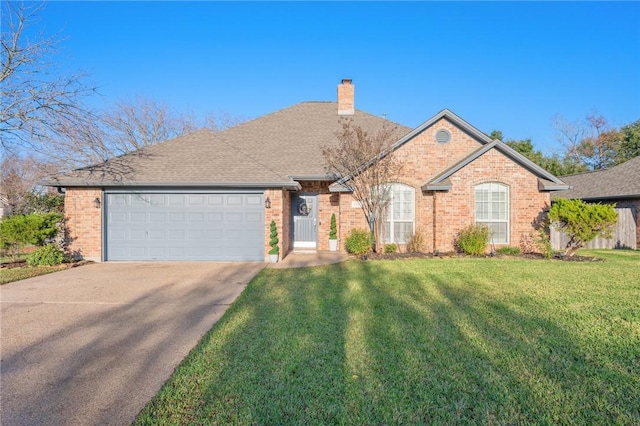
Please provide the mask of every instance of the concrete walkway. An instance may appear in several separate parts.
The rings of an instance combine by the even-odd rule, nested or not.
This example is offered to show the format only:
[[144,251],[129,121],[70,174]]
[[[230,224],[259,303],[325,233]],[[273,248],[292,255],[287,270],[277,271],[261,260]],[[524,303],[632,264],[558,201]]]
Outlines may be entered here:
[[0,425],[128,425],[170,376],[175,368],[213,325],[265,264],[259,263],[175,262],[174,263],[107,263],[87,265],[0,286],[1,325],[0,400]]
[[268,265],[269,268],[281,269],[282,268],[298,268],[316,266],[337,263],[345,261],[352,257],[350,255],[338,252],[322,251],[296,251],[288,254],[285,259],[277,263]]

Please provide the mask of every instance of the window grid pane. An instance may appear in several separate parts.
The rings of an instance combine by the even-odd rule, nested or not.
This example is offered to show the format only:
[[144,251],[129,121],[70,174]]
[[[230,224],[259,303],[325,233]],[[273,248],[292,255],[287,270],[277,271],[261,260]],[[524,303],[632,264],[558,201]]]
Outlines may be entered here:
[[476,223],[488,226],[491,232],[491,240],[495,243],[509,243],[508,229],[509,229],[508,187],[502,184],[496,183],[485,183],[476,186],[475,191],[476,198],[475,203]]
[[406,185],[400,184],[393,184],[390,190],[390,201],[386,216],[385,231],[384,241],[389,243],[393,242],[398,243],[405,243],[409,234],[413,232],[414,224],[414,189]]

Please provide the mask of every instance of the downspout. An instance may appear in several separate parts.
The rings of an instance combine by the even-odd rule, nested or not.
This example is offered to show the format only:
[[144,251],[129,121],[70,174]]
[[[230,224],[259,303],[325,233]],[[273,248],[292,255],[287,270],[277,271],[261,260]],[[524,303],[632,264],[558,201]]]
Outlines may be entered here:
[[433,253],[436,254],[438,253],[437,246],[437,239],[436,235],[437,229],[437,204],[436,199],[437,193],[435,190],[433,193]]

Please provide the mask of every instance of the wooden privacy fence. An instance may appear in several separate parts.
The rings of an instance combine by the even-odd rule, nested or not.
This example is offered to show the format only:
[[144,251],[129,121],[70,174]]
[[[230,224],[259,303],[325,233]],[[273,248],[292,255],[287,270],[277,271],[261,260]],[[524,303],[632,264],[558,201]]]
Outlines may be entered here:
[[[637,227],[632,209],[630,208],[615,208],[618,215],[618,221],[616,225],[611,239],[606,239],[599,237],[585,245],[585,248],[598,249],[602,248],[637,249],[637,242],[636,237]],[[569,240],[568,236],[551,225],[551,243],[554,250],[564,250]]]

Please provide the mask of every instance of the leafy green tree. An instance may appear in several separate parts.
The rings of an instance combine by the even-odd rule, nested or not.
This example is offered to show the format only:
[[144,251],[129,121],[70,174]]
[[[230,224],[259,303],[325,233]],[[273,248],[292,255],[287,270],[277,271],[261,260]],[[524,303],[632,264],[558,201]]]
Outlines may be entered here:
[[62,219],[62,215],[58,213],[49,213],[41,214],[33,213],[35,214],[13,216],[5,219],[0,222],[0,246],[14,255],[18,254],[25,246],[30,245],[42,246],[47,242],[55,237],[59,231]]
[[567,256],[573,256],[577,250],[585,244],[599,236],[606,238],[610,238],[614,227],[617,222],[618,215],[613,206],[609,204],[590,204],[586,203],[581,200],[574,200],[559,198],[552,205],[549,210],[548,217],[553,226],[564,232],[569,238],[565,252]]
[[503,139],[503,135],[502,131],[498,130],[493,130],[489,135],[489,137],[493,140],[497,139],[502,141]]
[[531,139],[523,139],[521,140],[509,140],[504,142],[509,146],[533,162],[554,175],[559,176],[567,175],[586,171],[586,167],[583,165],[574,161],[571,157],[566,156],[562,158],[556,154],[549,156],[545,156],[541,151],[535,150]]
[[625,125],[620,129],[621,139],[619,154],[622,161],[625,161],[635,157],[640,156],[640,119],[632,123]]

